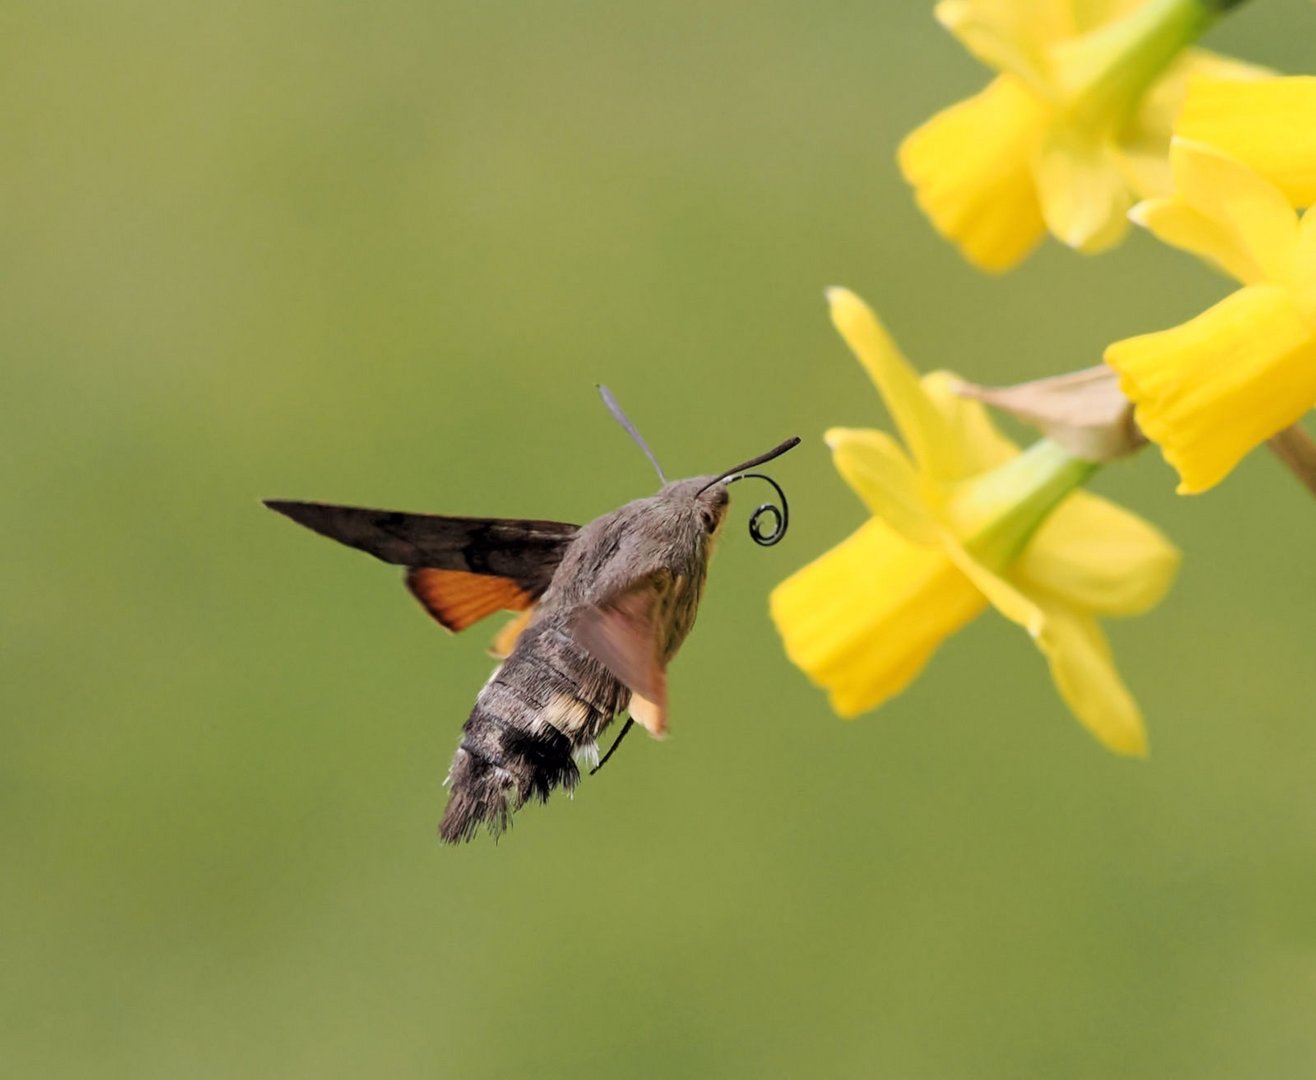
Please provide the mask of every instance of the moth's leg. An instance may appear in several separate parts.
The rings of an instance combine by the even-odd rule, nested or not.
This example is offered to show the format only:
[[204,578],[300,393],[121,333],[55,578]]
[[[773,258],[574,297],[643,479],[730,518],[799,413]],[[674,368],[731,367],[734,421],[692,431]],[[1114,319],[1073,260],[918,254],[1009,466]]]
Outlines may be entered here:
[[590,770],[589,775],[593,775],[598,772],[614,753],[628,733],[634,725],[634,720],[628,717],[620,733],[607,751],[594,768]]

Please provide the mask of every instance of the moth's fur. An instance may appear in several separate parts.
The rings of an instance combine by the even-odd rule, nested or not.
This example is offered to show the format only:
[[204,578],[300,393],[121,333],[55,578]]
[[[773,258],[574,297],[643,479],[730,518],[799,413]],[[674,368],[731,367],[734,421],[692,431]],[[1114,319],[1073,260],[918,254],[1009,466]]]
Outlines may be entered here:
[[454,843],[468,840],[485,824],[496,835],[506,828],[513,812],[533,797],[545,802],[555,787],[574,788],[580,775],[573,756],[594,744],[603,730],[630,704],[631,690],[577,642],[572,629],[581,613],[637,588],[655,590],[658,663],[665,668],[694,624],[714,543],[730,501],[726,484],[703,477],[667,483],[657,495],[634,501],[585,525],[571,540],[529,624],[512,651],[481,692],[464,728],[449,776],[451,793],[439,830],[443,840]]

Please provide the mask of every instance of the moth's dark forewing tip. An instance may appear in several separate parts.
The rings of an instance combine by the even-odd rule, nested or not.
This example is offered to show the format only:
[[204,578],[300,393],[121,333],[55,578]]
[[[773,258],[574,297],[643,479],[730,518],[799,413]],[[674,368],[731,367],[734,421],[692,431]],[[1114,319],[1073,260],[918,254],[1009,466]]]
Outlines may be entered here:
[[297,508],[300,504],[294,501],[278,499],[264,499],[260,502],[268,509],[298,524],[305,524],[298,513]]
[[277,499],[261,499],[262,505],[275,512],[297,521],[297,508],[305,504],[296,501]]
[[267,508],[298,524],[336,539],[332,534],[325,534],[325,511],[333,509],[322,504],[295,500],[265,499],[263,503]]

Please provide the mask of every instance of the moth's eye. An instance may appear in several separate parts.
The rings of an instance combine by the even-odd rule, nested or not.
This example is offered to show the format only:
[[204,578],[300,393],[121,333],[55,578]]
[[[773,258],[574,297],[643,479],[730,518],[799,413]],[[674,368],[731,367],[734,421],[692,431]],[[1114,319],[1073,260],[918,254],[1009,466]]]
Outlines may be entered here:
[[719,519],[717,515],[707,511],[705,511],[701,514],[706,532],[711,534],[716,530]]

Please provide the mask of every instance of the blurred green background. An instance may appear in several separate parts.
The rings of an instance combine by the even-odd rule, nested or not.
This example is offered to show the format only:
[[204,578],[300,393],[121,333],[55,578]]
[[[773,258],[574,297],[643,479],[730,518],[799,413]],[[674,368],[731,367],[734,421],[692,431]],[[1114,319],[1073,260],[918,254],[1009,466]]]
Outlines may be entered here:
[[[1194,261],[1140,236],[1101,260],[1049,248],[1003,280],[977,275],[924,224],[893,165],[898,138],[986,77],[921,4],[799,3],[101,3],[56,1],[4,9],[0,93],[0,433],[7,524],[0,532],[0,855],[0,1061],[9,1076],[348,1076],[1309,1077],[1316,1074],[1316,735],[1313,713],[1312,505],[1269,456],[1257,454],[1210,496],[1181,500],[1156,454],[1106,470],[1095,486],[1148,515],[1185,547],[1182,580],[1161,610],[1111,629],[1121,666],[1149,716],[1153,757],[1143,764],[1109,757],[1065,713],[1029,641],[993,613],[947,644],[912,690],[877,714],[844,724],[784,658],[765,611],[769,587],[863,519],[818,438],[828,424],[885,425],[877,398],[827,323],[820,289],[844,282],[875,304],[916,363],[1006,382],[1092,363],[1109,340],[1181,322],[1230,287]],[[673,670],[670,741],[635,739],[573,799],[525,810],[503,842],[441,849],[433,833],[459,728],[487,672],[488,626],[456,639],[431,626],[388,568],[299,530],[259,507],[259,496],[299,497],[449,513],[586,520],[654,487],[648,466],[598,404],[593,383],[608,381],[673,475],[720,469],[797,431],[807,444],[773,468],[792,498],[792,533],[768,552],[743,535],[749,489],[739,493],[697,628]],[[1303,0],[1266,0],[1218,26],[1209,45],[1288,70],[1310,69],[1316,12]]]

